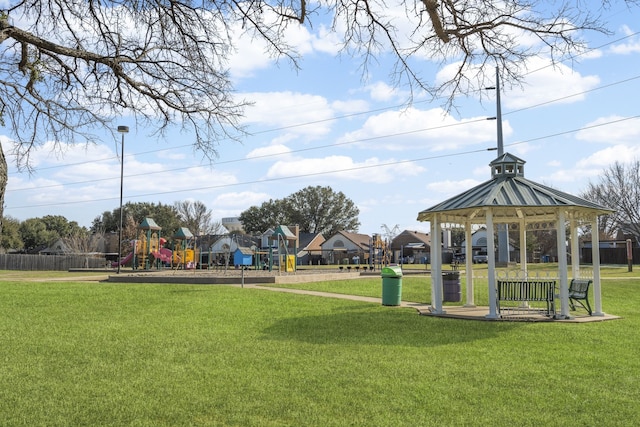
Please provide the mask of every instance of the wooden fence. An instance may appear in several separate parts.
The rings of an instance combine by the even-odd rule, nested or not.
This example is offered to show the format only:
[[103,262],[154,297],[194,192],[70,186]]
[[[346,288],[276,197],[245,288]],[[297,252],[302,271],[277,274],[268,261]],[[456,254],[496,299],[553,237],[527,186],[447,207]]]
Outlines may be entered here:
[[40,255],[18,254],[0,254],[0,270],[51,271],[67,271],[72,268],[105,268],[106,262],[105,257],[98,257],[78,255]]
[[[626,248],[624,246],[619,248],[600,248],[600,264],[619,264],[626,265],[628,264]],[[582,248],[582,262],[587,263],[592,263],[592,255],[591,248]],[[632,247],[633,264],[637,264],[640,263],[640,248]]]

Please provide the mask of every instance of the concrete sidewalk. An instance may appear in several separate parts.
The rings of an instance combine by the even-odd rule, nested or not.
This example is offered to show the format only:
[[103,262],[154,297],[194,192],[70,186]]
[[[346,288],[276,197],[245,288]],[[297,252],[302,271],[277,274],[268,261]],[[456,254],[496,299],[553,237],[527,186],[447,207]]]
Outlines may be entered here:
[[[569,319],[555,319],[540,315],[514,316],[506,316],[496,319],[486,317],[489,313],[489,307],[481,306],[475,306],[471,307],[463,306],[443,306],[445,313],[432,313],[430,304],[404,301],[398,306],[386,306],[390,308],[413,308],[421,315],[446,318],[472,320],[495,321],[530,322],[584,323],[618,319],[621,317],[607,314],[600,316],[593,316],[578,314]],[[329,298],[334,298],[378,304],[381,304],[381,298],[307,290],[271,287],[262,285],[245,284],[244,288],[252,288],[278,292],[315,296]]]

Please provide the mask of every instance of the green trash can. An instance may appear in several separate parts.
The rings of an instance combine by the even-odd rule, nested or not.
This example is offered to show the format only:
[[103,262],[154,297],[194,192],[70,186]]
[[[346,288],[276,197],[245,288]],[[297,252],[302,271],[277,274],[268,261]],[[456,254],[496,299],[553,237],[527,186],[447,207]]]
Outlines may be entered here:
[[398,306],[401,304],[402,284],[402,270],[400,266],[388,266],[382,268],[381,272],[382,282],[382,305],[389,306]]

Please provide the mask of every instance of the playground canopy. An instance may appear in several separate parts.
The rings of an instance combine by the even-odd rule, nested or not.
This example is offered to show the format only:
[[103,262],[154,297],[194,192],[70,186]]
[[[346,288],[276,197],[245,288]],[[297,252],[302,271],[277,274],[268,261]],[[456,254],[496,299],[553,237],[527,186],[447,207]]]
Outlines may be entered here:
[[[599,266],[598,217],[614,211],[582,198],[528,180],[524,176],[524,160],[506,152],[490,163],[491,179],[462,193],[420,212],[418,216],[418,221],[430,221],[432,236],[441,236],[442,228],[450,225],[463,226],[466,236],[466,254],[472,254],[472,232],[474,226],[486,225],[487,231],[488,272],[489,318],[497,318],[496,277],[495,243],[493,238],[495,227],[507,227],[511,224],[519,226],[519,240],[521,251],[520,278],[527,279],[526,229],[556,228],[558,236],[565,236],[569,224],[572,255],[578,254],[578,227],[588,225],[597,232],[592,232],[593,280],[595,307],[593,315],[602,315]],[[432,309],[434,313],[445,313],[442,306],[442,246],[432,241],[431,255],[432,269]],[[567,249],[564,238],[557,238],[557,245],[561,309],[558,318],[569,318]],[[473,295],[473,271],[472,256],[466,256],[467,284],[467,306],[474,306]],[[572,277],[577,279],[580,273],[578,256],[572,256]]]

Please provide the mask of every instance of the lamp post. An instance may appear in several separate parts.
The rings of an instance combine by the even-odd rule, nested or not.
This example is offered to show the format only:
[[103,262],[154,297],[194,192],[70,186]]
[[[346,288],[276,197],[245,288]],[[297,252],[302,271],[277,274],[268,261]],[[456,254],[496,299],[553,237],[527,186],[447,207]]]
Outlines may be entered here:
[[119,226],[118,249],[118,260],[117,273],[120,274],[121,264],[121,247],[122,241],[123,219],[123,180],[124,158],[124,148],[125,134],[129,132],[128,126],[118,126],[117,130],[121,135],[121,152],[120,161],[121,165],[120,172],[120,211]]

